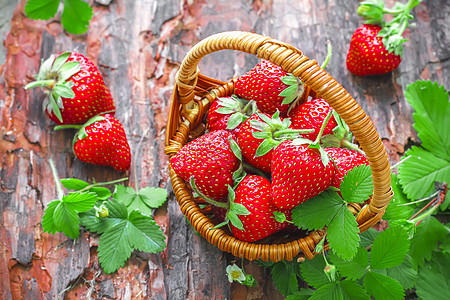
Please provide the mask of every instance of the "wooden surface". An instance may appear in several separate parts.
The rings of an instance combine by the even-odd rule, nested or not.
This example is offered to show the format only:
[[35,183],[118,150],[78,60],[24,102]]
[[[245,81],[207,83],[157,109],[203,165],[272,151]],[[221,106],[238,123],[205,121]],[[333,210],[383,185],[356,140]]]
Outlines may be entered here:
[[[130,176],[130,185],[137,181],[139,186],[159,186],[171,191],[168,175],[168,160],[163,151],[165,127],[175,73],[186,52],[198,41],[214,33],[230,30],[252,31],[284,41],[300,49],[310,58],[323,61],[326,51],[325,40],[330,40],[333,46],[333,57],[326,70],[353,95],[373,121],[388,151],[391,163],[395,163],[408,147],[418,141],[412,126],[412,110],[404,98],[403,92],[408,84],[418,79],[430,79],[450,88],[450,1],[423,1],[414,11],[416,26],[405,34],[411,40],[406,43],[403,59],[399,69],[388,75],[363,78],[352,76],[345,67],[345,59],[352,33],[361,22],[356,13],[357,1],[279,0],[265,1],[187,0],[114,0],[106,7],[89,0],[94,6],[94,16],[87,34],[75,36],[64,33],[58,17],[49,21],[35,21],[27,19],[23,12],[24,1],[0,0],[0,30],[3,40],[3,50],[0,54],[0,113],[1,117],[0,166],[0,299],[189,299],[283,299],[274,287],[268,272],[254,263],[245,262],[245,270],[256,277],[258,286],[250,288],[228,283],[224,269],[234,258],[222,253],[195,234],[181,213],[172,192],[166,206],[156,211],[155,219],[168,237],[168,248],[160,254],[134,253],[125,267],[110,276],[100,271],[96,249],[98,237],[85,233],[75,242],[60,234],[52,235],[42,232],[41,218],[46,205],[57,196],[47,160],[52,157],[56,162],[60,177],[72,177],[88,180],[104,181]],[[51,54],[74,49],[85,54],[98,64],[117,106],[116,116],[123,124],[132,150],[137,176],[117,172],[112,169],[88,165],[75,159],[71,151],[72,131],[53,131],[54,124],[42,112],[43,93],[36,90],[26,92],[23,87],[38,70],[40,60]],[[225,81],[248,70],[258,62],[256,58],[239,52],[224,51],[204,58],[199,67],[203,74]]]

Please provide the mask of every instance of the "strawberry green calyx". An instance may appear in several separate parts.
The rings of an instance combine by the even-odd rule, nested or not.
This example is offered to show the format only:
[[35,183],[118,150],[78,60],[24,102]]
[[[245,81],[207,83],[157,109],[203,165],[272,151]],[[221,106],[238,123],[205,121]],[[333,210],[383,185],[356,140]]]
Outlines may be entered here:
[[294,103],[301,97],[304,91],[304,85],[302,81],[298,78],[291,74],[287,74],[289,75],[285,76],[280,79],[284,84],[288,86],[281,92],[280,92],[279,96],[284,97],[283,102],[282,100],[282,105]]
[[36,80],[26,85],[25,89],[36,87],[42,87],[48,98],[44,103],[44,108],[49,113],[53,112],[58,119],[62,122],[62,118],[61,111],[64,107],[62,97],[65,98],[72,99],[76,96],[72,88],[75,84],[67,79],[70,78],[81,70],[80,62],[74,61],[68,61],[68,60],[72,52],[64,52],[58,56],[52,55],[49,58],[42,62],[40,69],[36,77]]
[[291,122],[289,118],[284,118],[282,121],[279,115],[279,110],[271,117],[261,113],[257,113],[262,121],[258,120],[251,120],[250,124],[254,129],[259,130],[252,133],[253,137],[263,140],[259,146],[256,151],[255,157],[259,157],[264,155],[271,150],[275,148],[285,140],[294,139],[298,138],[302,133],[310,133],[314,131],[313,129],[294,129],[290,128]]
[[[383,0],[366,0],[361,3],[357,10],[359,15],[366,19],[366,24],[373,24],[381,26],[382,28],[378,35],[382,40],[383,44],[388,52],[393,53],[396,55],[402,56],[403,50],[403,43],[407,41],[402,35],[405,30],[409,25],[411,20],[413,20],[413,15],[409,12],[422,1],[420,0],[410,0],[406,3],[396,2],[392,8],[385,8]],[[386,23],[384,16],[387,14],[392,15],[392,20]]]
[[249,101],[238,96],[233,94],[229,97],[221,97],[217,100],[220,107],[215,112],[226,115],[231,115],[227,122],[227,129],[231,130],[237,128],[240,124],[246,120],[257,111],[256,101],[252,100]]

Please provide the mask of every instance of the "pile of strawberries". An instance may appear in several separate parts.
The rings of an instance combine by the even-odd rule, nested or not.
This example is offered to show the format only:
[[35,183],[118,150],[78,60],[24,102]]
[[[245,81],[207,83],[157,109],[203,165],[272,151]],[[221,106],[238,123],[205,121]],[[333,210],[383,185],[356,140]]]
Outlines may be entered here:
[[243,241],[251,242],[260,240],[289,226],[292,209],[322,192],[332,186],[338,189],[345,174],[356,166],[368,163],[367,159],[351,141],[352,137],[347,126],[324,99],[312,99],[300,105],[298,104],[304,90],[302,81],[287,73],[280,67],[268,61],[261,61],[257,66],[247,73],[236,79],[234,95],[217,99],[211,104],[207,118],[208,132],[185,145],[171,158],[170,162],[173,169],[177,174],[190,184],[194,192],[213,205],[214,216],[221,222],[217,226],[228,224],[233,235]]
[[47,96],[44,102],[44,108],[47,116],[57,124],[55,129],[74,128],[79,129],[73,140],[73,151],[78,159],[91,164],[111,166],[120,172],[130,169],[131,159],[130,149],[123,126],[114,116],[115,112],[115,106],[110,91],[106,86],[100,72],[93,62],[81,54],[74,52],[64,52],[57,55],[53,55],[42,63],[35,81],[28,84],[24,88],[41,87]]

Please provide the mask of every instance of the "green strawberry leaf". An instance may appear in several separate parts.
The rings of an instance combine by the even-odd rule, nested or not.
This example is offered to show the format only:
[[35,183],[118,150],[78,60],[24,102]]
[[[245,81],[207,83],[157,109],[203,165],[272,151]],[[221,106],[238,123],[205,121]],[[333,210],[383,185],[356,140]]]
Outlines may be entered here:
[[339,283],[339,284],[342,289],[344,299],[353,300],[370,300],[370,297],[360,284],[354,281],[350,280],[345,280],[340,282]]
[[422,143],[422,148],[415,146],[408,150],[405,155],[412,156],[398,167],[399,178],[406,194],[411,199],[419,199],[428,196],[433,189],[435,181],[446,182],[450,181],[450,133],[448,129],[450,126],[450,119],[446,116],[450,115],[450,107],[448,94],[444,87],[429,81],[416,81],[415,83],[408,85],[405,95],[407,100],[415,110],[413,114],[414,122],[414,126]]
[[445,160],[450,161],[450,133],[448,129],[450,126],[450,107],[449,96],[444,86],[439,86],[437,82],[433,83],[430,81],[418,81],[408,85],[405,94],[406,99],[414,109],[413,117],[415,122],[413,126],[416,130],[424,148],[435,156]]
[[97,194],[89,192],[80,193],[78,192],[74,192],[64,196],[63,195],[62,202],[67,203],[70,207],[72,209],[79,213],[88,211],[89,210],[93,208],[95,204],[98,199]]
[[355,203],[361,203],[365,201],[372,195],[373,191],[373,187],[372,176],[370,166],[365,165],[362,165],[355,167],[351,170],[344,176],[343,180],[340,185],[340,189],[343,199],[348,202]]
[[157,208],[162,206],[166,201],[167,200],[168,194],[167,190],[162,188],[156,187],[145,187],[139,190],[139,196],[141,199],[148,207],[153,208]]
[[71,207],[70,203],[60,201],[54,210],[53,217],[54,224],[56,231],[64,233],[67,237],[74,239],[79,237],[79,233],[80,227],[79,229],[80,222],[78,214],[76,210]]
[[127,187],[122,185],[116,185],[115,188],[113,195],[113,198],[119,201],[125,205],[126,206],[128,206],[133,202],[137,195],[135,190],[131,187]]
[[370,247],[373,243],[376,238],[380,232],[376,230],[373,228],[369,228],[369,229],[362,233],[360,235],[361,240],[360,245],[362,247]]
[[404,154],[409,158],[399,165],[398,170],[399,175],[399,180],[405,192],[409,199],[418,199],[425,198],[433,192],[435,188],[434,183],[435,181],[442,182],[446,182],[450,181],[450,160],[446,160],[438,157],[425,149],[415,146],[414,146]]
[[105,200],[109,199],[112,195],[111,191],[107,188],[101,187],[93,187],[88,190],[88,191],[96,194],[99,200]]
[[405,290],[410,289],[414,287],[416,283],[418,273],[416,268],[414,266],[411,257],[407,254],[405,259],[401,265],[391,268],[387,269],[387,276],[395,279],[402,285]]
[[61,202],[61,200],[57,199],[58,200],[54,200],[49,203],[48,203],[47,207],[44,212],[44,214],[42,218],[42,223],[43,231],[46,232],[53,234],[53,235],[58,231],[56,226],[54,222],[54,212],[56,208]]
[[364,278],[363,284],[366,291],[376,299],[400,299],[404,299],[404,291],[400,283],[396,280],[387,276],[374,272],[368,271]]
[[386,209],[386,211],[382,218],[385,220],[408,219],[413,215],[414,207],[411,205],[403,205],[410,202],[406,195],[404,194],[399,182],[397,174],[391,173],[391,184],[394,194],[394,195]]
[[431,257],[431,260],[423,267],[419,271],[416,286],[416,294],[422,299],[445,300],[450,298],[450,253],[434,252]]
[[226,216],[233,226],[240,230],[244,230],[244,227],[242,222],[239,218],[237,213],[231,210],[229,211],[228,211]]
[[309,230],[322,229],[332,221],[336,214],[338,214],[344,206],[344,202],[335,191],[327,190],[299,205],[292,210],[292,219],[295,225],[301,228]]
[[327,237],[329,244],[330,248],[333,249],[334,253],[343,259],[348,260],[354,257],[358,250],[360,240],[359,233],[358,223],[353,215],[349,210],[346,205],[343,205],[338,212],[329,225],[327,231]]
[[408,233],[400,227],[390,227],[379,234],[373,243],[371,250],[370,260],[370,264],[371,268],[376,269],[385,269],[394,267],[402,264],[409,249],[409,240]]
[[154,253],[161,252],[166,246],[165,237],[160,228],[152,218],[137,211],[133,211],[128,214],[126,206],[118,201],[107,201],[105,204],[110,213],[109,217],[100,219],[99,222],[106,220],[103,224],[104,231],[100,238],[98,250],[99,260],[103,270],[107,273],[112,273],[122,266],[129,257],[134,249]]
[[285,298],[285,300],[308,300],[314,293],[316,291],[310,288],[300,288],[299,290],[293,291],[293,293]]
[[336,265],[338,271],[340,275],[348,279],[353,280],[357,280],[361,278],[365,275],[367,269],[368,263],[368,251],[363,247],[359,247],[357,252],[355,256],[354,256],[352,260],[344,260],[335,254],[331,252],[329,254],[330,258],[334,265]]
[[425,262],[425,260],[431,260],[432,252],[438,248],[438,242],[443,241],[448,233],[447,228],[434,217],[430,216],[422,220],[422,222],[417,225],[416,232],[413,238],[411,239],[410,252],[409,252],[412,258],[415,265],[422,266]]
[[299,264],[295,261],[288,261],[284,260],[273,264],[271,268],[271,273],[272,279],[275,285],[280,293],[285,296],[291,294],[299,289],[298,284],[298,278],[300,275],[300,268]]
[[55,16],[59,6],[61,0],[28,0],[25,6],[25,13],[28,18],[38,20],[47,20]]
[[312,259],[306,260],[300,264],[301,275],[304,280],[309,285],[317,289],[331,282],[326,275],[324,271],[326,263],[322,255],[317,255]]
[[82,180],[73,178],[66,178],[60,180],[63,186],[68,189],[73,190],[81,190],[89,186],[89,183],[86,182]]
[[80,34],[85,33],[88,29],[90,21],[93,15],[93,10],[91,6],[87,3],[81,0],[64,0],[64,10],[61,17],[61,21],[65,30],[66,30],[70,33],[76,34]]

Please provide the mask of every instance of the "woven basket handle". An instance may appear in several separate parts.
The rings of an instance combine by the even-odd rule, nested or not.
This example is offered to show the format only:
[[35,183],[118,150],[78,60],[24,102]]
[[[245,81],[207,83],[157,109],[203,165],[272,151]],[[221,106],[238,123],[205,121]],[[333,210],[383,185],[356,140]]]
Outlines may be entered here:
[[191,106],[194,102],[195,89],[199,74],[198,65],[202,57],[221,50],[236,50],[255,55],[259,58],[268,60],[282,67],[286,72],[298,77],[313,90],[317,93],[317,97],[324,98],[346,123],[360,144],[367,157],[372,171],[374,190],[372,199],[368,207],[364,208],[358,216],[360,225],[376,214],[382,215],[392,196],[390,166],[385,148],[373,124],[357,102],[343,87],[314,61],[305,56],[301,51],[287,44],[262,35],[247,32],[231,31],[212,35],[196,44],[187,54],[182,63],[176,77],[176,90],[178,94],[174,101],[178,101],[184,107]]

